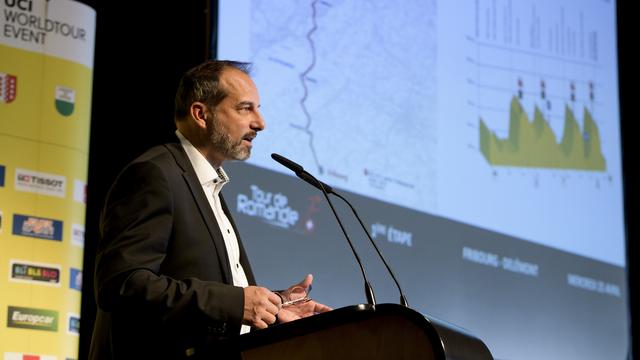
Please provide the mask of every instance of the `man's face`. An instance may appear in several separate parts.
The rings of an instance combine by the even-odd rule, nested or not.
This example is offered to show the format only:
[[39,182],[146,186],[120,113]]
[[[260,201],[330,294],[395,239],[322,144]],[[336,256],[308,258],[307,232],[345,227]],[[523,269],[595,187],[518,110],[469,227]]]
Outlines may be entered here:
[[221,155],[226,160],[245,160],[249,158],[253,140],[259,131],[263,130],[265,126],[264,121],[259,111],[259,95],[255,85],[248,75],[236,69],[230,68],[224,70],[220,78],[220,85],[228,94],[215,108],[209,125],[211,145],[214,151]]

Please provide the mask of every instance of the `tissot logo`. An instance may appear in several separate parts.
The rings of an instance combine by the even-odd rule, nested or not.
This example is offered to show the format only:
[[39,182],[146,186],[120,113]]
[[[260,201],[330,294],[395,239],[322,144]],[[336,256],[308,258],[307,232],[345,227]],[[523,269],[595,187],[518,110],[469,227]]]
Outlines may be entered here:
[[13,102],[16,98],[17,90],[17,78],[16,76],[4,73],[0,73],[0,103],[9,103]]
[[49,331],[57,331],[58,327],[58,312],[53,310],[18,307],[9,306],[8,309],[7,327]]
[[66,177],[58,175],[22,169],[16,169],[15,182],[15,187],[17,190],[65,198],[66,190]]
[[20,260],[10,260],[11,274],[11,281],[23,282],[59,286],[60,282],[60,276],[61,268],[59,265],[37,264]]
[[238,194],[237,199],[237,212],[249,216],[259,218],[270,224],[287,229],[296,224],[299,218],[299,213],[288,205],[288,197],[281,193],[274,193],[262,190],[256,185],[250,185],[251,196],[243,194]]
[[14,235],[31,237],[49,240],[62,241],[63,222],[59,220],[50,219],[18,214],[14,214],[13,219],[13,230],[12,232]]

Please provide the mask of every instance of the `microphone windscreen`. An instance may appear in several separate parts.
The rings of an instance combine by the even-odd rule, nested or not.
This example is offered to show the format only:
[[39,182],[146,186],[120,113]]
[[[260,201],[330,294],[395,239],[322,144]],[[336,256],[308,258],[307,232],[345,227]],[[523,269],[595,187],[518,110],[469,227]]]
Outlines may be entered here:
[[274,160],[293,171],[294,173],[298,174],[304,171],[304,168],[300,165],[278,154],[272,152],[271,156]]

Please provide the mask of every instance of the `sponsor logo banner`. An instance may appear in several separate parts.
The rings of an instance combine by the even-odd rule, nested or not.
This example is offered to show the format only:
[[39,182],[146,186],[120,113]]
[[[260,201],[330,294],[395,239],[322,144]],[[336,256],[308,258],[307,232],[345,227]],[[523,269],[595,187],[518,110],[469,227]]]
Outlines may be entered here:
[[2,13],[2,31],[0,31],[0,44],[41,54],[46,54],[81,64],[89,68],[93,68],[93,63],[95,28],[95,10],[84,4],[72,1],[18,0],[6,0],[0,2],[0,13]]
[[40,264],[19,260],[10,260],[10,279],[11,281],[31,283],[51,285],[60,286],[60,279],[61,267],[58,265]]
[[5,352],[4,355],[4,360],[57,360],[57,356],[44,355],[40,355],[28,354],[9,352]]
[[72,335],[79,335],[80,327],[80,319],[79,315],[69,313],[67,317],[68,318],[67,325],[67,332]]
[[18,214],[14,214],[13,219],[13,233],[14,235],[31,237],[49,240],[62,241],[63,226],[63,222],[59,220],[43,218],[32,216]]
[[85,227],[81,224],[72,223],[72,235],[71,240],[72,244],[76,246],[82,247],[84,246],[85,236]]
[[70,268],[70,283],[69,285],[71,289],[74,289],[80,291],[82,290],[82,270],[74,268]]
[[30,192],[64,198],[66,191],[66,177],[58,175],[32,171],[18,168],[16,169],[15,182],[15,188],[21,191]]
[[56,109],[61,115],[65,116],[69,116],[73,113],[75,105],[75,91],[74,89],[58,85],[55,91],[55,105]]
[[57,332],[58,327],[58,312],[53,310],[18,307],[9,306],[8,308],[7,327],[49,331]]
[[15,100],[17,92],[17,77],[13,75],[4,73],[0,73],[0,103],[9,103]]
[[0,166],[0,187],[4,187],[5,183],[5,166],[1,165]]

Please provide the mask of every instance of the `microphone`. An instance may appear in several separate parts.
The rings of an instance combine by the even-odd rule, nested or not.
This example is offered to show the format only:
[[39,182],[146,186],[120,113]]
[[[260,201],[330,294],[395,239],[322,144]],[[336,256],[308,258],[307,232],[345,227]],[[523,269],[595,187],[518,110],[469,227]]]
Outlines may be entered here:
[[[302,166],[280,155],[273,153],[271,156],[274,160],[293,171],[300,178],[320,189],[324,195],[347,241],[360,268],[364,281],[364,285],[365,293],[368,304],[375,306],[376,304],[375,297],[373,289],[368,280],[363,266],[361,260],[338,215],[328,195],[328,192],[323,183],[316,179],[310,174],[305,171]],[[327,188],[331,190],[333,190],[329,187]]]
[[330,194],[332,193],[335,194],[332,187],[320,181],[304,170],[302,166],[276,153],[272,153],[271,156],[277,162],[286,167],[292,171],[300,178],[306,182],[322,191],[325,191]]
[[310,174],[305,171],[302,166],[280,155],[273,153],[272,158],[281,164],[293,171],[299,177],[306,182],[322,191],[333,194],[342,200],[347,204],[358,221],[377,254],[383,263],[394,282],[400,294],[400,304],[406,307],[409,307],[408,302],[400,285],[392,270],[371,236],[356,210],[348,200],[338,193],[333,190],[330,186],[318,180]]
[[272,152],[271,156],[274,160],[286,167],[292,171],[297,175],[302,172],[304,172],[304,170],[302,166],[278,154]]

